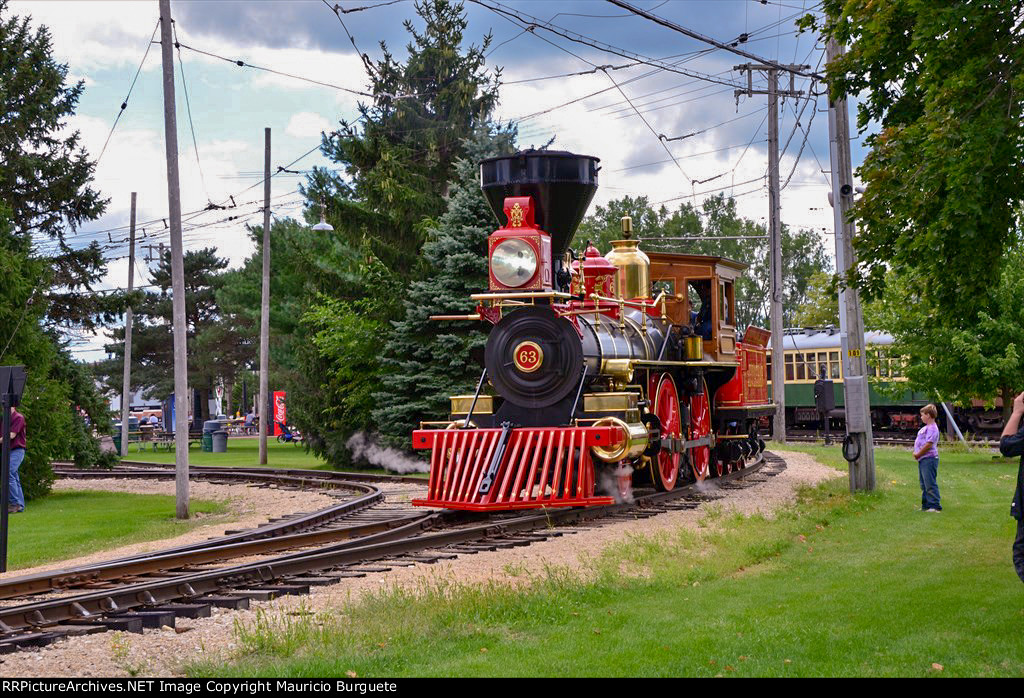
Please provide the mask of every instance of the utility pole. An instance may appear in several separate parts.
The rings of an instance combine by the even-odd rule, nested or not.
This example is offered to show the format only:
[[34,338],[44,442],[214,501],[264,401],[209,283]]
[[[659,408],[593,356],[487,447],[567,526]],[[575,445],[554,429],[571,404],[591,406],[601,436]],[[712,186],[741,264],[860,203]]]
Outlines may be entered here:
[[173,63],[172,21],[169,0],[159,0],[163,78],[165,137],[170,228],[172,284],[175,421],[175,445],[176,517],[187,520],[189,513],[188,414],[185,297],[178,160]]
[[265,130],[264,210],[262,264],[261,326],[260,340],[259,411],[260,415],[259,430],[259,464],[267,465],[267,442],[268,430],[272,429],[273,409],[268,409],[269,401],[269,319],[270,297],[270,259],[271,249],[270,232],[271,130],[268,126]]
[[[123,374],[121,436],[121,458],[127,457],[128,453],[129,425],[131,390],[130,378],[131,374],[132,348],[132,331],[133,311],[130,305],[126,308],[125,321],[125,342],[123,356]],[[133,291],[135,254],[136,207],[137,193],[131,192],[129,265],[128,270],[128,292]]]
[[[845,417],[847,433],[843,446],[843,454],[849,464],[850,492],[875,490],[875,469],[868,389],[863,317],[857,289],[848,283],[850,271],[857,266],[852,242],[856,227],[848,218],[854,195],[847,102],[845,98],[832,100],[830,94],[829,109],[830,155],[832,175],[832,200],[834,216],[837,272],[840,280],[839,310],[840,314],[840,334],[844,380]],[[831,63],[843,55],[845,49],[832,39],[826,45],[827,61]]]
[[[145,259],[147,263],[151,263],[155,260],[159,264],[162,259],[165,246],[163,242],[161,242],[157,245],[149,244],[141,246],[148,251],[147,252]],[[158,249],[158,253],[154,253],[154,249]]]
[[[785,408],[783,343],[784,338],[782,260],[782,233],[779,164],[779,140],[778,97],[797,97],[804,93],[794,89],[794,73],[811,68],[805,65],[785,65],[743,64],[733,68],[747,74],[747,88],[734,91],[737,99],[743,95],[767,94],[769,101],[768,111],[769,139],[768,153],[769,161],[769,233],[770,255],[770,318],[772,361],[772,400],[776,407],[772,432],[774,440],[785,442],[786,434]],[[766,73],[768,84],[768,90],[753,90],[753,74],[754,70]],[[789,89],[780,92],[778,88],[779,68],[789,71]]]

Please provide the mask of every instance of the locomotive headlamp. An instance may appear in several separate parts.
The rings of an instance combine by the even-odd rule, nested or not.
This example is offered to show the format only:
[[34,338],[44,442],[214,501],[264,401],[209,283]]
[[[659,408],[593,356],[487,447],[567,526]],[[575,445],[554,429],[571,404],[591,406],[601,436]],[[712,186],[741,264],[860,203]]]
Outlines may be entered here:
[[537,269],[537,256],[532,246],[524,240],[516,238],[512,238],[503,241],[494,248],[491,257],[491,271],[495,279],[502,284],[509,287],[519,287],[529,282],[533,277]]

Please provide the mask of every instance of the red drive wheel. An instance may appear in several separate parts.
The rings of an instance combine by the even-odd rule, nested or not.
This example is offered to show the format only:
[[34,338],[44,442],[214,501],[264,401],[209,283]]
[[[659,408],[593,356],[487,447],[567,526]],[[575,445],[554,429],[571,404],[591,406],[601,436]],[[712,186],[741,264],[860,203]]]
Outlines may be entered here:
[[729,471],[728,463],[723,458],[716,455],[713,459],[712,468],[715,476],[720,477]]
[[[706,383],[701,379],[703,391],[690,397],[690,426],[688,440],[694,440],[709,436],[711,431],[711,416]],[[711,449],[709,445],[702,445],[689,450],[692,470],[697,481],[702,481],[710,475]]]
[[[662,438],[683,439],[679,398],[675,383],[668,373],[662,375],[654,392],[654,412],[660,421]],[[659,491],[671,491],[677,483],[682,454],[661,448],[653,461],[652,466],[654,484]]]

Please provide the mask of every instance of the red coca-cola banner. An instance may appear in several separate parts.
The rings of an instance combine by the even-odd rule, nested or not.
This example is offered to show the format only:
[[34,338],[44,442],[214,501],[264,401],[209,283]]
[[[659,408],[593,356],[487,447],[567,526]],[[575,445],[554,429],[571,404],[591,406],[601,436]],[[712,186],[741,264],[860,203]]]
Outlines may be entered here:
[[286,412],[286,391],[275,391],[273,394],[273,418],[274,422],[273,429],[273,436],[281,435],[283,432],[281,425],[287,425]]

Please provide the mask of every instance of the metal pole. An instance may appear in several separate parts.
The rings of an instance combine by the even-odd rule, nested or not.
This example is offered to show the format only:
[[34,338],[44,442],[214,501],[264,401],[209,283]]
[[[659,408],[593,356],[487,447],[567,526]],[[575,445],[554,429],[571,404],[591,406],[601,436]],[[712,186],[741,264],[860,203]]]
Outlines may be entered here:
[[960,441],[965,446],[967,446],[966,441],[957,424],[947,402],[940,402],[947,417],[948,423],[952,428]]
[[8,515],[10,491],[9,487],[11,446],[10,437],[10,415],[11,397],[7,392],[9,386],[2,386],[3,393],[0,397],[0,409],[2,409],[2,453],[2,468],[0,468],[0,477],[2,477],[2,487],[0,487],[0,496],[2,500],[0,504],[0,526],[3,530],[0,534],[0,572],[7,572],[7,556],[8,530],[9,522]]
[[[778,79],[780,69],[790,74],[790,88],[781,91],[781,96],[798,97],[804,93],[793,88],[792,75],[810,69],[808,65],[745,64],[736,66],[734,70],[747,72],[747,88],[735,90],[736,97],[766,94],[769,98],[769,228],[770,318],[772,362],[771,378],[772,386],[772,400],[776,407],[772,429],[774,439],[785,442],[785,431],[784,336],[782,266],[782,241],[779,163],[779,142],[778,101],[780,94]],[[752,75],[754,69],[766,73],[768,90],[754,90]]]
[[784,337],[782,269],[781,218],[779,161],[778,76],[778,71],[772,68],[767,70],[768,81],[769,137],[768,155],[769,159],[769,216],[770,258],[770,320],[772,355],[772,398],[776,408],[773,420],[773,439],[784,443],[786,438],[783,341]]
[[172,281],[175,415],[176,515],[180,520],[189,518],[188,445],[188,395],[185,296],[179,179],[174,85],[172,23],[169,0],[159,0],[161,23],[161,50],[162,54],[165,133],[170,230]]
[[[128,453],[129,424],[131,392],[130,381],[132,354],[132,331],[133,311],[130,305],[126,310],[125,323],[125,340],[123,356],[123,374],[121,436],[121,457],[127,457]],[[128,273],[128,292],[133,291],[135,252],[135,242],[136,208],[137,192],[131,192],[129,268]]]
[[[853,202],[852,157],[850,147],[848,110],[845,98],[829,100],[829,125],[837,272],[840,279],[840,336],[844,374],[844,395],[849,453],[857,455],[848,463],[851,492],[862,490],[871,491],[875,489],[875,470],[862,310],[857,289],[847,283],[849,273],[856,265],[852,241],[855,232],[853,223],[849,219],[849,210]],[[829,40],[826,48],[829,63],[842,56],[844,50],[835,40]]]
[[[261,411],[266,410],[269,403],[269,320],[270,298],[270,259],[271,249],[270,232],[271,130],[268,126],[265,130],[264,210],[262,260],[262,286],[261,305],[259,403]],[[260,465],[266,465],[268,461],[267,452],[267,430],[272,428],[273,410],[269,409],[265,415],[260,415],[259,460]]]

